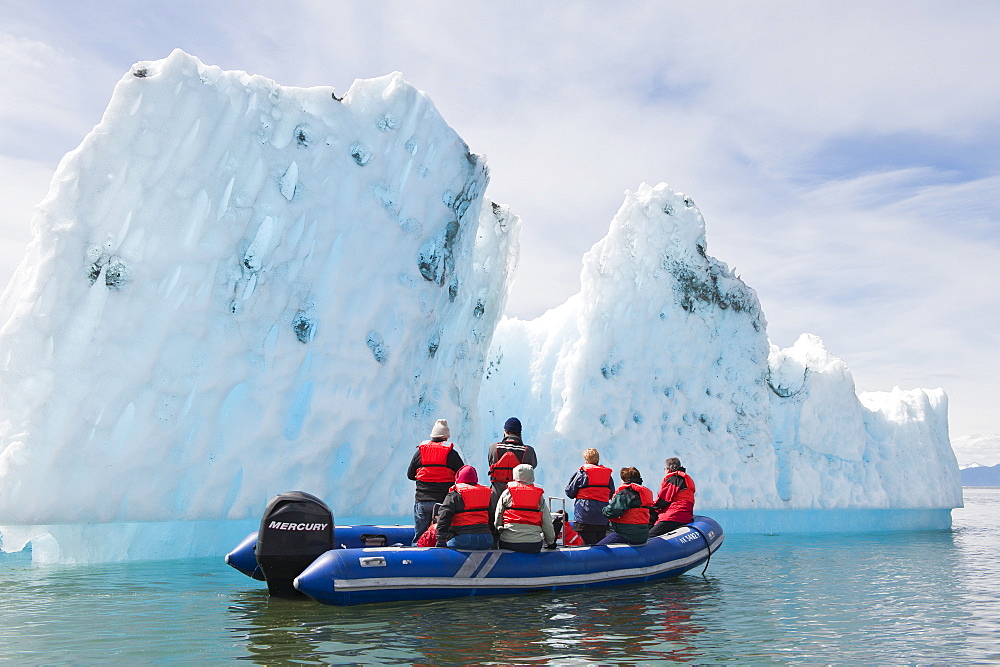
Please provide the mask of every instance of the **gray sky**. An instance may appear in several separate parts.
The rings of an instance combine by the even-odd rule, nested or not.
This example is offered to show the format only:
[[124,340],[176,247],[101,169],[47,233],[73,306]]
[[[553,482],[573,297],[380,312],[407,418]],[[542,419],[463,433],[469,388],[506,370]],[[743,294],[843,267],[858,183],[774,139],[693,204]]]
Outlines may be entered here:
[[43,198],[56,165],[100,119],[115,84],[135,61],[164,58],[177,47],[221,68],[244,70],[290,86],[332,85],[343,94],[354,80],[398,71],[432,98],[442,115],[491,166],[490,198],[510,205],[523,219],[520,268],[506,312],[531,319],[577,291],[581,256],[605,234],[626,190],[663,181],[694,198],[706,218],[709,252],[731,266],[759,293],[772,341],[786,348],[803,332],[814,333],[851,368],[859,391],[941,386],[949,394],[951,434],[960,462],[1000,463],[1000,427],[995,416],[1000,395],[1000,298],[995,288],[1000,244],[1000,3],[988,2],[532,2],[190,2],[0,0],[0,285],[5,284],[24,253],[32,207]]

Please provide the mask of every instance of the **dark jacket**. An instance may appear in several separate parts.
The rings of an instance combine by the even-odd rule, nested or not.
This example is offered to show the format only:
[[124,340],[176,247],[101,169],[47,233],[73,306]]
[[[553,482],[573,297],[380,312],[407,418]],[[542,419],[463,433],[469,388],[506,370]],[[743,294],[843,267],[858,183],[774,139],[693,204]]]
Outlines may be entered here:
[[638,493],[630,488],[624,488],[613,496],[603,512],[605,516],[609,517],[612,530],[634,544],[640,544],[646,542],[649,536],[649,528],[655,517],[655,512],[650,509],[650,522],[643,525],[614,522],[614,518],[621,516],[627,509],[643,507]]
[[[591,499],[577,499],[577,494],[587,485],[587,473],[582,469],[578,469],[567,485],[565,491],[566,496],[575,500],[574,507],[573,521],[586,524],[603,526],[608,525],[608,518],[603,514],[603,510],[609,503]],[[615,491],[614,479],[609,479],[608,487],[612,496]]]
[[[415,479],[417,472],[421,466],[421,454],[419,446],[411,460],[407,473],[407,478],[416,481],[415,502],[443,502],[454,482],[426,482]],[[449,454],[445,464],[449,469],[456,471],[464,465],[463,460],[454,447]]]
[[446,546],[447,541],[458,534],[491,533],[491,523],[488,518],[487,523],[456,526],[452,526],[452,521],[456,513],[465,510],[465,505],[460,493],[456,490],[448,493],[438,509],[438,520],[436,525],[437,535],[437,541],[436,546]]
[[[532,468],[537,468],[537,459],[534,449],[529,445],[524,444],[521,437],[515,434],[507,434],[500,442],[491,444],[488,451],[488,468],[492,468],[495,463],[508,451],[513,452],[518,458],[520,463],[532,466]],[[506,483],[498,483],[493,480],[493,485],[499,495],[506,487]]]

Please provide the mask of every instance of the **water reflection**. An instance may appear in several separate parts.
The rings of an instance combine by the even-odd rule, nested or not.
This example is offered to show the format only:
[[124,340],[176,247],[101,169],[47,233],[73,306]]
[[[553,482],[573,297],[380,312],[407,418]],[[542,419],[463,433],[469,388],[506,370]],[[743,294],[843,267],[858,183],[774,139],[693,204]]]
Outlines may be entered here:
[[268,597],[266,588],[234,594],[228,608],[231,613],[228,628],[234,639],[244,644],[250,654],[243,657],[265,663],[294,661],[309,664],[323,664],[332,660],[344,662],[393,663],[419,661],[421,653],[407,650],[405,646],[390,639],[399,629],[400,620],[387,609],[376,610],[374,614],[355,614],[355,608],[324,607],[308,599],[285,599]]
[[1000,563],[997,553],[1000,542],[1000,488],[964,488],[965,507],[954,510],[955,542],[961,556],[956,570],[960,577],[959,586],[963,593],[961,598],[969,617],[966,642],[972,652],[982,661],[1000,662]]
[[654,659],[689,661],[699,656],[697,636],[706,629],[696,620],[694,610],[703,600],[719,594],[717,584],[694,575],[641,587],[610,588],[564,593],[541,592],[529,595],[467,598],[457,600],[331,608],[306,601],[269,599],[263,589],[233,594],[229,608],[232,619],[229,628],[235,639],[245,642],[251,658],[261,662],[290,661],[318,662],[333,661],[427,664],[481,663],[598,662],[640,661]]
[[[692,574],[648,585],[565,592],[337,608],[310,603],[268,599],[263,589],[233,595],[229,609],[234,621],[230,632],[246,641],[249,657],[267,663],[281,661],[408,663],[412,664],[673,662],[772,660],[848,662],[916,660],[967,659],[989,655],[985,637],[974,646],[967,643],[978,616],[964,606],[982,593],[968,580],[961,531],[916,533],[788,536],[735,536],[714,559],[706,578]],[[995,630],[1000,623],[989,617],[987,626]]]
[[969,626],[969,612],[964,606],[969,594],[960,581],[961,554],[950,531],[916,533],[755,537],[731,540],[729,556],[715,573],[725,583],[723,599],[710,601],[705,608],[714,614],[713,636],[743,641],[742,649],[809,662],[897,662],[903,659],[921,661],[968,655],[963,641]]
[[853,535],[730,536],[712,560],[705,579],[696,572],[653,585],[434,602],[338,607],[268,598],[265,588],[213,559],[92,566],[33,566],[22,554],[0,554],[0,662],[45,663],[251,662],[460,664],[611,663],[687,662],[692,663],[804,662],[809,663],[980,663],[1000,661],[1000,559],[996,558],[1000,522],[1000,489],[966,490],[966,507],[954,512],[955,531]]
[[208,561],[200,559],[182,562],[110,564],[79,566],[51,565],[34,567],[28,562],[4,562],[0,569],[0,590],[3,596],[0,612],[0,660],[13,658],[25,663],[59,662],[71,664],[108,662],[111,656],[122,656],[122,662],[139,660],[145,662],[188,656],[213,655],[218,659],[227,655],[215,647],[221,619],[216,605],[221,578]]

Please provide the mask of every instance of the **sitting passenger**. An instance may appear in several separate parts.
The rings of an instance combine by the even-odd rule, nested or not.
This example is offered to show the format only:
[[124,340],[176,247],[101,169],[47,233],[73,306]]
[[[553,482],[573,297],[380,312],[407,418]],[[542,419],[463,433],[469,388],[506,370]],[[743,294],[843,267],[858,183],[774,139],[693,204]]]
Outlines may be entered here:
[[492,488],[478,484],[478,474],[473,466],[465,465],[457,471],[455,485],[451,487],[439,509],[436,526],[437,534],[436,546],[475,550],[491,549],[494,541],[490,523],[489,508]]
[[597,449],[589,448],[583,451],[584,464],[573,476],[567,485],[565,491],[566,496],[575,500],[573,515],[573,527],[579,534],[585,544],[590,545],[597,544],[608,532],[608,519],[604,516],[603,511],[615,489],[612,477],[613,473],[611,469],[599,464],[600,456]]
[[552,518],[554,530],[557,538],[557,545],[562,540],[562,545],[567,546],[585,546],[585,543],[579,534],[574,529],[568,520],[565,510],[561,509],[552,513]]
[[657,521],[650,531],[650,537],[662,535],[668,533],[693,521],[694,517],[693,512],[695,501],[695,485],[678,458],[672,457],[665,461],[665,473],[655,504],[655,509],[659,512]]
[[495,523],[499,536],[499,548],[526,553],[537,553],[542,549],[543,541],[547,548],[556,548],[556,538],[552,521],[542,488],[534,485],[534,474],[532,466],[519,464],[513,470],[514,481],[508,483],[507,487],[500,496],[496,506]]
[[642,485],[642,477],[635,467],[621,468],[620,475],[623,483],[618,489],[603,512],[605,516],[609,517],[612,530],[599,544],[604,545],[608,544],[623,543],[636,545],[645,543],[649,535],[650,525],[655,515],[651,490]]

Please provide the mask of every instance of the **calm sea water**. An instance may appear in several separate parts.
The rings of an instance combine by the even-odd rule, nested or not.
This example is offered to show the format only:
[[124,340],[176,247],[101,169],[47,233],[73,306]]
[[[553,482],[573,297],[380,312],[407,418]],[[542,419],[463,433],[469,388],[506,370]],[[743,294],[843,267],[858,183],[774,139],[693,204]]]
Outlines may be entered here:
[[268,599],[265,588],[215,559],[94,566],[32,566],[24,554],[0,556],[0,660],[27,663],[126,663],[160,661],[467,664],[480,663],[644,663],[667,662],[723,663],[1000,663],[1000,489],[967,489],[964,508],[955,510],[953,531],[846,535],[730,536],[702,578],[699,570],[655,585],[565,593],[337,608],[309,602]]

